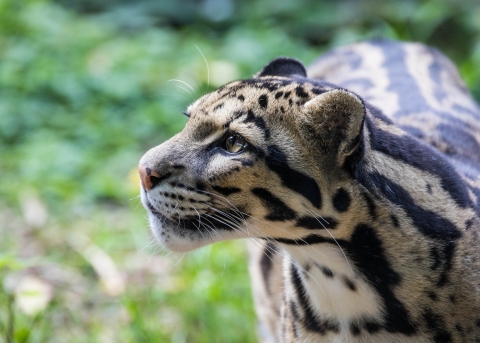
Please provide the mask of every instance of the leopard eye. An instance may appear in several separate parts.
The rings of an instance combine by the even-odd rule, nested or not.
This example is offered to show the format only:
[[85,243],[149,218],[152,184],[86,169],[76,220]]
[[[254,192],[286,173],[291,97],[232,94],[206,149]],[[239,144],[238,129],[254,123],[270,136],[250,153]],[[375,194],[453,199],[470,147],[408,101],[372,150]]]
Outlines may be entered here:
[[233,135],[228,136],[225,142],[225,150],[226,150],[231,153],[239,153],[245,149],[248,145],[248,143],[240,136],[235,134],[231,134]]

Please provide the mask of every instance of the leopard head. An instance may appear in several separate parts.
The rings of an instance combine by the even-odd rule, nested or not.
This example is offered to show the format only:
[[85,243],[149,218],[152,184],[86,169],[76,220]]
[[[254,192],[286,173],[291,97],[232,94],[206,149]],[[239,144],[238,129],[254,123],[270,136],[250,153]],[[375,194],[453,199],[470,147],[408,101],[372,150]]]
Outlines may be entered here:
[[[141,178],[141,199],[148,212],[151,228],[157,240],[171,251],[188,251],[216,241],[248,237],[292,239],[309,230],[331,224],[318,218],[329,218],[332,224],[338,219],[330,213],[340,213],[326,197],[334,197],[343,181],[349,178],[349,168],[360,152],[365,109],[363,102],[357,95],[329,84],[307,78],[302,63],[292,59],[280,58],[273,61],[251,79],[232,82],[197,100],[185,112],[189,119],[184,130],[169,140],[147,152],[140,160],[139,171]],[[349,202],[349,194],[343,194],[343,199]]]

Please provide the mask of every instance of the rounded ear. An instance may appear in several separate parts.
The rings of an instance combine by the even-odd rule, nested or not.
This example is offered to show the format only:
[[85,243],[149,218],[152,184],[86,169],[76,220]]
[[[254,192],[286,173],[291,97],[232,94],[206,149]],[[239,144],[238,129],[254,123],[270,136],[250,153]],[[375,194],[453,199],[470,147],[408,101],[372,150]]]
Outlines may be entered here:
[[280,57],[273,60],[260,71],[253,77],[272,76],[291,76],[295,75],[303,77],[306,77],[306,70],[302,63],[296,59],[284,57]]
[[317,96],[305,103],[303,110],[306,116],[305,123],[309,139],[313,139],[324,152],[332,153],[336,154],[337,160],[341,166],[346,157],[350,155],[358,145],[362,137],[363,125],[366,113],[365,105],[362,99],[354,93],[344,89],[333,89]]

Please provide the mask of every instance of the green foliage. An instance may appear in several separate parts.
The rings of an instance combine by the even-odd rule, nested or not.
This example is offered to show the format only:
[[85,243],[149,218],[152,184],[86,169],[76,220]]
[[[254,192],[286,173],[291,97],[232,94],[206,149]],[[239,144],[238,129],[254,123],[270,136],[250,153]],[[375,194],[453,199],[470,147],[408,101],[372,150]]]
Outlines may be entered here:
[[0,0],[0,252],[0,342],[255,342],[255,320],[252,307],[244,246],[241,242],[222,243],[184,255],[160,253],[147,245],[150,239],[144,212],[139,206],[136,165],[143,152],[181,130],[187,120],[180,113],[194,99],[228,81],[252,75],[271,59],[278,56],[293,56],[308,64],[327,49],[365,39],[384,38],[421,41],[439,48],[454,60],[471,90],[480,100],[480,8],[475,2],[409,1],[209,0],[200,1],[58,0]]

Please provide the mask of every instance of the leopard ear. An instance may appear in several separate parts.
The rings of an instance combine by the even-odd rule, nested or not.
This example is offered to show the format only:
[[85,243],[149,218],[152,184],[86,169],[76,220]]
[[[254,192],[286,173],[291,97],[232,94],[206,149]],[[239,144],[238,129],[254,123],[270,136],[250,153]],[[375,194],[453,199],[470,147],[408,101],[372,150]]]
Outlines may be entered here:
[[363,138],[362,134],[366,111],[364,102],[359,96],[345,89],[333,89],[317,96],[305,103],[303,110],[305,114],[305,121],[306,133],[309,139],[313,139],[321,150],[326,153],[336,153],[337,162],[342,166],[347,157],[353,153]]
[[296,59],[284,57],[280,57],[273,60],[260,71],[253,77],[272,76],[291,76],[298,75],[296,76],[306,77],[306,70],[302,63]]

